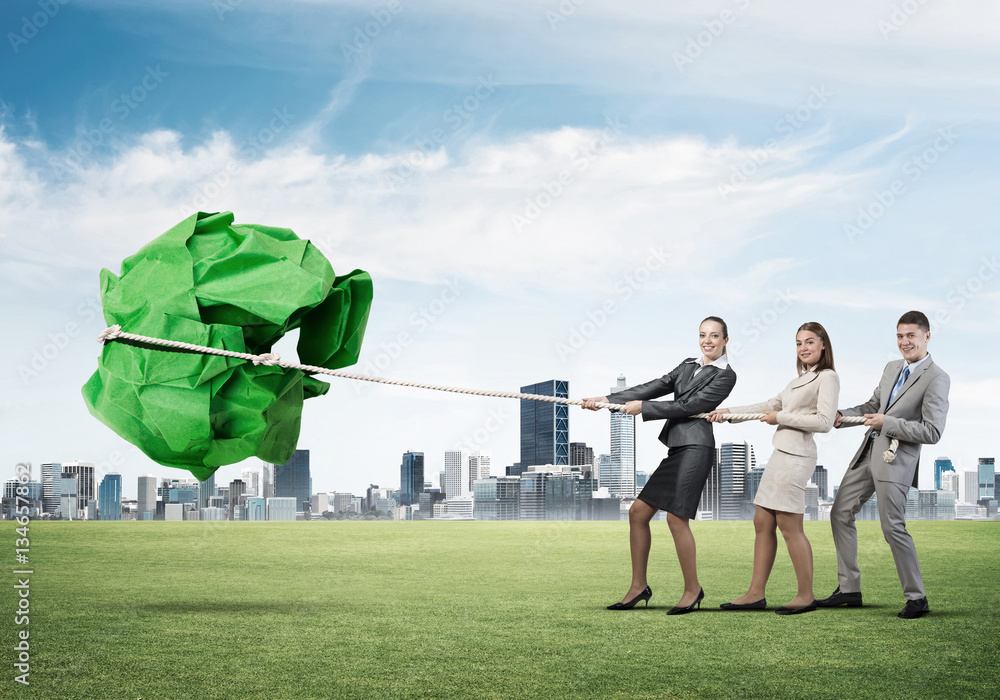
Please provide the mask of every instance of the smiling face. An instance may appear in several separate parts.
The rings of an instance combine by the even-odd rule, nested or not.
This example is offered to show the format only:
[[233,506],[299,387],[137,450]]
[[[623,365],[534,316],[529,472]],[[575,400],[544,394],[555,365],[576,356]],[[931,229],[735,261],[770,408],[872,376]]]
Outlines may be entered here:
[[724,333],[722,325],[714,321],[706,320],[701,325],[699,331],[699,344],[707,363],[712,362],[720,358],[725,352],[725,348],[728,338],[724,337]]
[[811,331],[805,330],[800,330],[796,336],[797,357],[808,370],[821,360],[825,346],[822,339],[816,334]]
[[909,363],[917,362],[925,357],[927,353],[927,345],[930,338],[930,332],[922,330],[917,324],[899,324],[897,327],[897,344],[904,359]]

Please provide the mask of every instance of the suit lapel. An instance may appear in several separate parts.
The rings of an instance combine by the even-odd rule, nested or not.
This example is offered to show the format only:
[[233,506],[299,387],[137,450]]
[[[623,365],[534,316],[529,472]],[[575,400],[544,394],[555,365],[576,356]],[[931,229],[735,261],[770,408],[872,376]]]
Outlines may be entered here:
[[[903,396],[909,388],[913,386],[919,379],[925,370],[930,367],[932,361],[930,357],[928,356],[927,360],[920,365],[916,370],[912,371],[910,375],[897,394],[894,401],[886,407],[886,411]],[[897,378],[893,383],[893,387],[895,385],[895,381],[898,381],[898,373]],[[903,371],[901,367],[899,371]]]
[[679,391],[675,392],[675,400],[695,391],[700,388],[710,380],[719,370],[717,367],[710,365],[704,368],[697,376],[693,376],[695,371],[699,366],[695,363],[686,363],[686,365],[690,365],[691,369],[687,371],[686,376],[682,378],[683,386],[681,386]]

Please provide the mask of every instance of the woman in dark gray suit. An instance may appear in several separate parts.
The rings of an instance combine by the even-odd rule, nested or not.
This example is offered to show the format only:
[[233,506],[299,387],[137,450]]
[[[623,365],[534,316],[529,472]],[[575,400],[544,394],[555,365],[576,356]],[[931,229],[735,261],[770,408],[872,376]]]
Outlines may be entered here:
[[[647,567],[651,543],[650,521],[659,510],[667,510],[667,522],[673,538],[684,581],[684,591],[679,601],[667,614],[684,614],[699,606],[704,594],[697,577],[695,541],[688,520],[695,517],[702,492],[713,465],[715,453],[714,435],[710,423],[690,416],[713,410],[729,396],[736,383],[736,374],[729,365],[725,352],[728,335],[727,326],[721,318],[710,316],[699,325],[700,357],[687,359],[663,377],[607,396],[583,399],[583,407],[594,411],[598,402],[625,403],[624,413],[642,416],[643,420],[666,420],[658,439],[668,447],[668,456],[662,461],[629,510],[632,583],[622,601],[611,605],[609,609],[631,609],[641,600],[647,605],[652,593],[647,583]],[[650,401],[669,394],[673,394],[673,400]]]

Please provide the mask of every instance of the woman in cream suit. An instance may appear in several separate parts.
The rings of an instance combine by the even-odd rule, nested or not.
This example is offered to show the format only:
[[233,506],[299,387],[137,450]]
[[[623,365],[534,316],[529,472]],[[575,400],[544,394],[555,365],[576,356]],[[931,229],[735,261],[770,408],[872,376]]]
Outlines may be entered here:
[[754,561],[752,579],[746,594],[720,607],[727,610],[766,609],[765,587],[773,566],[777,549],[776,528],[781,530],[796,574],[798,591],[795,597],[775,612],[783,615],[809,612],[817,608],[813,590],[813,564],[811,548],[803,529],[803,516],[805,508],[805,487],[815,470],[818,455],[812,433],[830,431],[834,424],[839,393],[839,378],[835,371],[832,347],[827,332],[820,323],[808,322],[799,327],[796,337],[798,376],[790,382],[780,394],[766,402],[712,411],[706,419],[720,423],[728,413],[763,413],[762,422],[777,426],[773,440],[774,450],[767,464],[756,496]]

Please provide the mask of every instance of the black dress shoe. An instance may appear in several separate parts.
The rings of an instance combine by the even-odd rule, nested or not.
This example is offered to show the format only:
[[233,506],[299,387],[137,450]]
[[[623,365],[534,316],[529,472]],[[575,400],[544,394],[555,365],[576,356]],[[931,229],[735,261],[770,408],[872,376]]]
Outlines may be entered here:
[[793,608],[784,606],[779,607],[775,612],[779,615],[794,615],[813,611],[817,609],[818,605],[818,601],[814,599],[812,602],[805,606],[797,608]]
[[648,608],[648,602],[651,597],[652,592],[649,586],[648,586],[635,597],[628,601],[615,603],[606,607],[609,610],[625,610],[632,609],[640,600],[644,602],[646,607]]
[[852,607],[862,607],[862,596],[861,592],[848,592],[850,593],[841,592],[839,585],[832,595],[823,599],[817,599],[816,604],[820,607],[835,607],[839,606]]
[[700,603],[704,597],[704,592],[702,588],[695,600],[689,606],[674,606],[666,613],[669,615],[676,615],[685,614],[691,612],[697,606],[700,611]]
[[903,610],[897,614],[899,618],[910,619],[917,618],[929,612],[929,606],[926,597],[915,600],[907,600],[906,604]]
[[730,602],[721,604],[720,607],[723,610],[762,610],[766,609],[766,598],[761,599],[752,603],[742,604],[738,604]]

